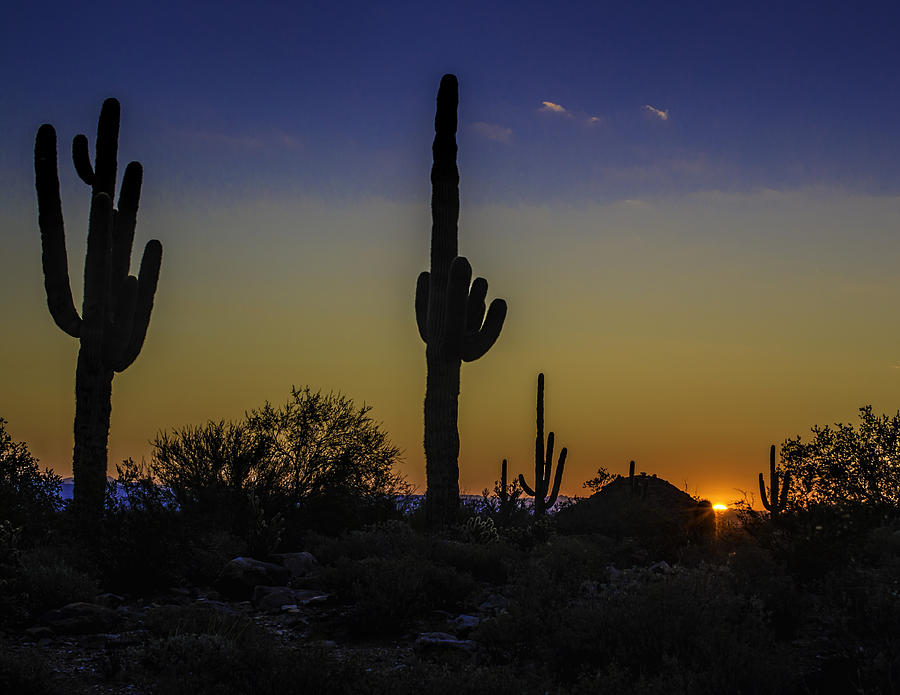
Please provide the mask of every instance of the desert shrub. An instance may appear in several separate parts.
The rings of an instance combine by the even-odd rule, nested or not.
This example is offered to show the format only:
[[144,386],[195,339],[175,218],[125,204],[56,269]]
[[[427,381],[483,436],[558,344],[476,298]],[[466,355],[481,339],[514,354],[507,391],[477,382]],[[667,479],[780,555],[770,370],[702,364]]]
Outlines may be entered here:
[[597,473],[593,478],[588,480],[583,483],[583,487],[588,488],[591,494],[595,494],[601,490],[606,485],[612,481],[614,477],[604,466],[597,469]]
[[507,581],[512,567],[516,564],[517,554],[514,549],[498,540],[488,545],[439,539],[433,539],[428,550],[428,555],[435,563],[447,565],[479,581],[487,582],[491,584],[502,584]]
[[432,695],[565,695],[568,691],[561,688],[549,678],[542,678],[505,665],[487,665],[468,663],[452,663],[432,662],[421,658],[407,668],[395,670],[387,674],[376,674],[369,677],[369,693],[383,693],[391,695],[425,693]]
[[0,417],[0,521],[7,520],[15,527],[22,528],[24,540],[31,540],[43,534],[50,524],[54,514],[62,505],[60,494],[61,478],[48,468],[41,472],[35,459],[24,442],[14,442],[6,427],[7,421]]
[[[17,648],[0,640],[0,692],[21,695],[55,695],[62,691],[51,684],[51,670],[40,653],[32,649]],[[73,692],[71,688],[67,688],[66,692]]]
[[250,619],[214,606],[194,606],[185,607],[164,606],[147,612],[147,626],[155,637],[148,645],[132,653],[129,677],[141,683],[148,692],[164,695],[245,695],[288,695],[292,693],[320,693],[324,695],[357,693],[366,676],[362,668],[352,663],[342,664],[324,650],[312,648],[285,649]]
[[32,615],[38,615],[47,610],[59,607],[71,602],[91,600],[99,591],[98,583],[86,573],[69,563],[59,549],[48,546],[43,546],[22,552],[18,582],[23,601]]
[[301,527],[333,532],[384,519],[396,514],[395,496],[404,490],[402,479],[393,469],[400,453],[377,423],[369,417],[370,406],[356,407],[351,400],[339,394],[314,392],[307,387],[301,390],[292,387],[290,399],[280,408],[267,403],[262,408],[250,411],[240,423],[210,422],[205,425],[160,433],[153,443],[153,454],[148,466],[149,475],[171,491],[177,505],[187,513],[213,518],[239,536],[248,535],[248,527],[261,519],[270,524],[280,515],[289,534]]
[[252,481],[266,450],[266,443],[244,423],[210,422],[203,426],[186,426],[170,433],[163,431],[154,439],[152,458],[145,478],[157,479],[170,493],[175,504],[185,512],[232,524],[248,511],[245,507],[253,490]]
[[20,622],[27,618],[27,611],[21,600],[18,577],[21,571],[21,554],[19,546],[21,528],[13,527],[9,521],[0,520],[0,626]]
[[[589,682],[602,683],[615,677],[632,685],[644,680],[647,689],[628,688],[623,692],[672,692],[672,683],[703,684],[705,688],[750,693],[773,693],[773,683],[787,689],[794,678],[789,648],[775,648],[763,606],[757,601],[732,590],[723,572],[712,569],[680,570],[668,575],[633,569],[615,581],[599,585],[585,584],[578,593],[559,592],[544,564],[521,578],[508,612],[481,624],[474,635],[496,659],[505,658],[524,663],[544,663],[551,674],[564,683]],[[669,680],[670,690],[661,691],[650,685],[661,685]]]
[[368,557],[394,557],[409,554],[416,554],[423,556],[428,552],[429,542],[425,537],[417,533],[407,524],[401,521],[394,520],[382,523],[370,525],[364,528],[346,532],[338,536],[326,535],[313,531],[304,534],[301,546],[313,554],[321,564],[333,565],[340,559],[361,560]]
[[524,492],[518,479],[514,478],[506,487],[504,502],[501,481],[495,481],[492,493],[487,489],[483,490],[481,499],[476,501],[472,506],[472,514],[491,519],[496,527],[501,528],[527,525],[531,519],[531,513],[523,497]]
[[791,476],[792,482],[788,498],[791,505],[805,507],[816,504],[843,505],[863,505],[900,507],[900,411],[892,417],[875,415],[871,405],[860,408],[860,422],[857,429],[851,424],[836,423],[834,427],[814,425],[811,429],[813,437],[809,442],[803,442],[800,436],[784,441],[781,450],[782,469]]
[[434,610],[452,610],[460,607],[462,602],[478,587],[472,577],[445,565],[439,565],[422,558],[405,555],[391,558],[373,557],[358,561],[340,559],[333,568],[326,569],[324,577],[327,586],[336,593],[338,600],[351,604],[345,617],[345,626],[357,637],[367,637],[395,635],[410,627],[414,620]]

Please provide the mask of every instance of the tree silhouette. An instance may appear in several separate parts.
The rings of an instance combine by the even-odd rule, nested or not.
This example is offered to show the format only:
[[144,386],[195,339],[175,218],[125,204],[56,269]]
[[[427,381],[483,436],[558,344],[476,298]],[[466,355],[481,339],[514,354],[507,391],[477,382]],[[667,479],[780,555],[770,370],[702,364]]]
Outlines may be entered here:
[[812,426],[812,440],[804,443],[800,436],[783,442],[781,454],[784,472],[795,482],[789,492],[789,501],[802,506],[818,503],[835,504],[900,505],[900,412],[890,417],[886,415],[877,416],[870,405],[859,409],[861,421],[857,429],[851,424],[838,423],[833,427]]
[[417,281],[415,307],[418,330],[426,346],[427,379],[424,409],[424,443],[426,459],[426,516],[430,526],[453,523],[459,502],[458,469],[459,442],[458,423],[458,403],[461,361],[475,361],[485,354],[499,336],[507,311],[506,302],[501,299],[493,299],[485,317],[486,280],[479,277],[470,285],[472,270],[467,258],[458,255],[459,175],[456,163],[457,146],[455,137],[457,125],[458,83],[455,75],[444,75],[438,91],[433,148],[431,270],[420,273]]
[[146,334],[158,280],[162,250],[160,242],[152,239],[145,247],[138,277],[128,275],[142,180],[142,166],[133,161],[125,169],[117,209],[113,209],[117,167],[117,156],[120,109],[118,101],[110,98],[103,103],[98,124],[95,165],[90,165],[87,136],[79,135],[73,139],[72,155],[76,172],[92,189],[85,269],[82,311],[80,316],[75,308],[70,287],[57,166],[57,145],[54,127],[45,123],[38,131],[35,144],[35,170],[42,249],[42,263],[49,310],[58,327],[80,341],[76,372],[76,402],[73,461],[75,505],[82,513],[95,518],[102,512],[106,486],[108,438],[113,374],[129,367],[140,353]]

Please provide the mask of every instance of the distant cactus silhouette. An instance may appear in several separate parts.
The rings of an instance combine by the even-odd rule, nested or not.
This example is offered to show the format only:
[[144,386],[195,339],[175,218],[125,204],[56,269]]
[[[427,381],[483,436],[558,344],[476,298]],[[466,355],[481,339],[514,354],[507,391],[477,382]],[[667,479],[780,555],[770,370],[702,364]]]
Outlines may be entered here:
[[493,299],[485,317],[486,280],[478,277],[470,285],[472,270],[466,258],[458,255],[459,175],[456,163],[456,139],[458,95],[458,83],[455,75],[443,75],[438,92],[433,148],[431,270],[420,273],[417,282],[415,304],[416,320],[420,336],[426,344],[427,380],[424,410],[424,443],[426,459],[426,515],[429,525],[453,524],[459,503],[458,468],[459,441],[458,424],[458,403],[461,361],[474,361],[483,356],[499,336],[507,311],[506,302],[501,299]]
[[556,502],[558,495],[567,455],[567,448],[563,448],[560,453],[551,490],[550,483],[554,442],[554,433],[550,432],[547,437],[545,453],[544,446],[544,376],[541,372],[538,377],[537,400],[537,432],[535,446],[535,485],[533,489],[527,484],[523,475],[519,475],[520,484],[527,495],[534,497],[534,517],[540,517]]
[[57,166],[57,142],[54,127],[46,123],[39,128],[35,143],[35,171],[42,249],[42,264],[49,310],[56,324],[66,333],[81,340],[76,369],[76,405],[73,454],[74,498],[78,509],[94,517],[102,511],[106,486],[107,448],[111,406],[111,388],[114,372],[121,372],[133,363],[142,348],[151,314],[161,261],[162,247],[156,239],[146,243],[138,277],[128,275],[142,180],[142,166],[133,161],[125,169],[117,209],[112,209],[116,180],[120,105],[111,97],[103,103],[98,124],[95,165],[91,166],[86,135],[78,135],[73,139],[72,155],[77,175],[92,188],[81,317],[75,308],[70,287]]
[[775,458],[775,445],[771,445],[770,450],[770,470],[771,492],[771,502],[766,493],[763,473],[759,473],[759,487],[762,503],[765,509],[769,511],[772,516],[776,516],[785,509],[787,500],[787,495],[790,485],[790,473],[785,473],[781,489],[779,491],[779,476],[776,469]]
[[507,459],[503,459],[501,466],[501,475],[499,491],[499,498],[501,511],[509,504],[509,494],[507,482],[507,470],[508,464]]
[[629,466],[629,479],[631,495],[634,497],[638,496],[642,499],[646,498],[648,483],[647,477],[645,472],[642,472],[638,478],[635,478],[634,472],[635,470],[635,461],[631,460]]

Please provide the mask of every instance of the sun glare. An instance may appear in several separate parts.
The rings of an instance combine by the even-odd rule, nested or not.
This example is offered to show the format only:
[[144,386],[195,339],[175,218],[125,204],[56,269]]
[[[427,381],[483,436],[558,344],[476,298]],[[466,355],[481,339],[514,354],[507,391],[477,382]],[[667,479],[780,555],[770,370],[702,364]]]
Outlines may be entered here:
[[722,503],[713,505],[713,509],[718,512],[725,511],[728,509],[727,505],[721,504]]

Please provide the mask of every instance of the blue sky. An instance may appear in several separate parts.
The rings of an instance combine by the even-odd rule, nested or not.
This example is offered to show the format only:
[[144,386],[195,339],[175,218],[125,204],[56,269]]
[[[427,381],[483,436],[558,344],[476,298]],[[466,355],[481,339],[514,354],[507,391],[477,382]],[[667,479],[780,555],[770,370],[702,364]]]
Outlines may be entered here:
[[42,293],[32,162],[34,133],[44,121],[56,126],[73,292],[79,298],[88,200],[68,161],[71,137],[84,131],[93,142],[101,101],[115,95],[122,104],[120,167],[135,158],[146,168],[137,242],[159,237],[164,247],[162,276],[147,341],[138,362],[115,379],[109,460],[144,456],[157,430],[241,415],[247,409],[285,399],[292,384],[339,390],[372,405],[405,453],[404,473],[422,484],[421,401],[424,391],[424,351],[413,322],[412,293],[417,273],[427,266],[430,149],[437,84],[445,71],[460,76],[461,249],[511,308],[504,332],[487,356],[463,369],[461,483],[475,493],[496,478],[501,457],[529,471],[535,374],[547,372],[549,426],[571,453],[565,491],[573,494],[600,464],[623,472],[629,460],[722,502],[735,488],[752,489],[769,447],[818,423],[852,420],[863,404],[894,412],[900,383],[900,331],[890,319],[900,298],[900,101],[897,3],[454,3],[261,3],[49,3],[6,7],[0,37],[0,229],[0,314],[13,339],[0,344],[0,414],[46,463],[65,472],[70,450],[75,343],[52,326]]
[[[891,3],[753,3],[457,3],[450,13],[439,3],[214,3],[162,3],[136,5],[16,4],[7,11],[2,77],[7,105],[0,122],[6,133],[28,134],[41,119],[72,125],[88,122],[95,103],[111,93],[119,96],[130,124],[149,149],[144,164],[180,172],[179,184],[302,186],[336,196],[364,193],[411,198],[426,157],[413,136],[429,127],[432,103],[426,98],[443,72],[457,72],[462,83],[463,155],[474,190],[494,199],[611,198],[642,192],[701,190],[711,186],[734,188],[837,184],[875,192],[894,191],[900,182],[897,72],[900,56],[895,36],[900,10]],[[22,138],[4,140],[3,161],[21,164]],[[564,106],[567,113],[539,114],[543,100]],[[654,117],[647,105],[669,113],[666,122]]]

